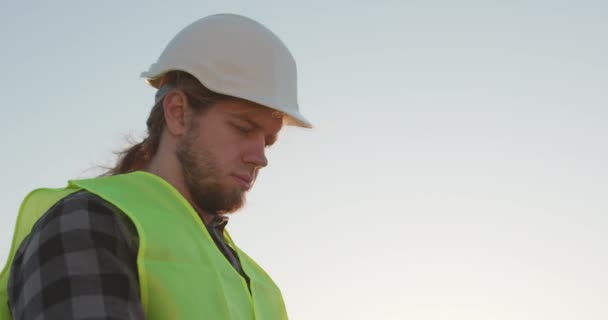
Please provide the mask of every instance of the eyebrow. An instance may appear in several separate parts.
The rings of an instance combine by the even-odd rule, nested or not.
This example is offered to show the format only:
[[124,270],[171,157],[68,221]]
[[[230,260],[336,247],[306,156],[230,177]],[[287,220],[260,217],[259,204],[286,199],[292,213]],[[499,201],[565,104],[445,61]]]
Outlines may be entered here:
[[[245,115],[236,114],[232,114],[232,117],[246,122],[256,129],[257,130],[263,130],[263,127],[258,123],[251,119]],[[267,135],[266,134],[265,139],[266,146],[271,146],[275,143],[277,139],[277,135]]]

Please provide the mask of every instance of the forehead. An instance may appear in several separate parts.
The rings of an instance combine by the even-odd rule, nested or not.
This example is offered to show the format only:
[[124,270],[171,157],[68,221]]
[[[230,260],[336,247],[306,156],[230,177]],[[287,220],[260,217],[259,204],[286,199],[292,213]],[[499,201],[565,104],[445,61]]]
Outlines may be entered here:
[[259,126],[267,130],[274,131],[278,131],[282,128],[284,117],[281,113],[274,110],[249,101],[238,99],[225,99],[227,100],[222,100],[216,103],[213,108],[219,114],[224,117],[232,118],[236,120],[252,121]]

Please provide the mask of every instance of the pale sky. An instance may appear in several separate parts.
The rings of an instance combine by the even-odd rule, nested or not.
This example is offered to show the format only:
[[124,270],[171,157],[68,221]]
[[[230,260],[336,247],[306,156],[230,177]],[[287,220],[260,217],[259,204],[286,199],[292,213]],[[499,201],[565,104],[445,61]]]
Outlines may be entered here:
[[0,185],[0,263],[5,262],[19,205],[24,196],[35,187],[63,187],[67,179],[95,176],[95,166],[113,164],[113,152],[125,146],[125,137],[142,135],[155,92],[139,78],[176,32],[199,17],[222,12],[242,13],[266,25],[283,39],[298,62],[301,111],[317,126],[312,130],[287,127],[269,155],[270,166],[263,170],[244,210],[233,217],[228,227],[237,244],[265,267],[283,291],[291,319],[366,319],[469,320],[608,319],[608,199],[608,1],[395,1],[365,2],[309,1],[0,1],[0,90],[4,115],[0,133],[2,178]]

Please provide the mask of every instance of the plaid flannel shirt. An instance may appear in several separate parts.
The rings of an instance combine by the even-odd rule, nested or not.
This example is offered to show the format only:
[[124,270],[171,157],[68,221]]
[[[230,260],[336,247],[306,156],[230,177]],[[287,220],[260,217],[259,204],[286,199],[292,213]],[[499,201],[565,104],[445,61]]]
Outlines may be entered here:
[[[140,297],[137,267],[138,238],[135,227],[122,211],[92,193],[82,191],[73,194],[59,201],[40,218],[33,227],[31,233],[24,239],[15,255],[8,284],[9,306],[14,320],[86,319],[91,320],[107,320],[145,319]],[[233,249],[226,244],[221,232],[228,221],[226,217],[216,217],[212,225],[206,227],[218,247],[234,267],[249,282],[241,267],[237,256]]]

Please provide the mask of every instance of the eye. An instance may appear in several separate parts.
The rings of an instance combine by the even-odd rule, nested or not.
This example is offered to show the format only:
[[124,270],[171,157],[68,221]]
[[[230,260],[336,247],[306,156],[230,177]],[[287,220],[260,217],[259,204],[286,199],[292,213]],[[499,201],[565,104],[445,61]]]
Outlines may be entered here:
[[237,130],[241,133],[246,134],[248,134],[253,130],[251,129],[250,128],[237,125],[233,125],[236,129]]

